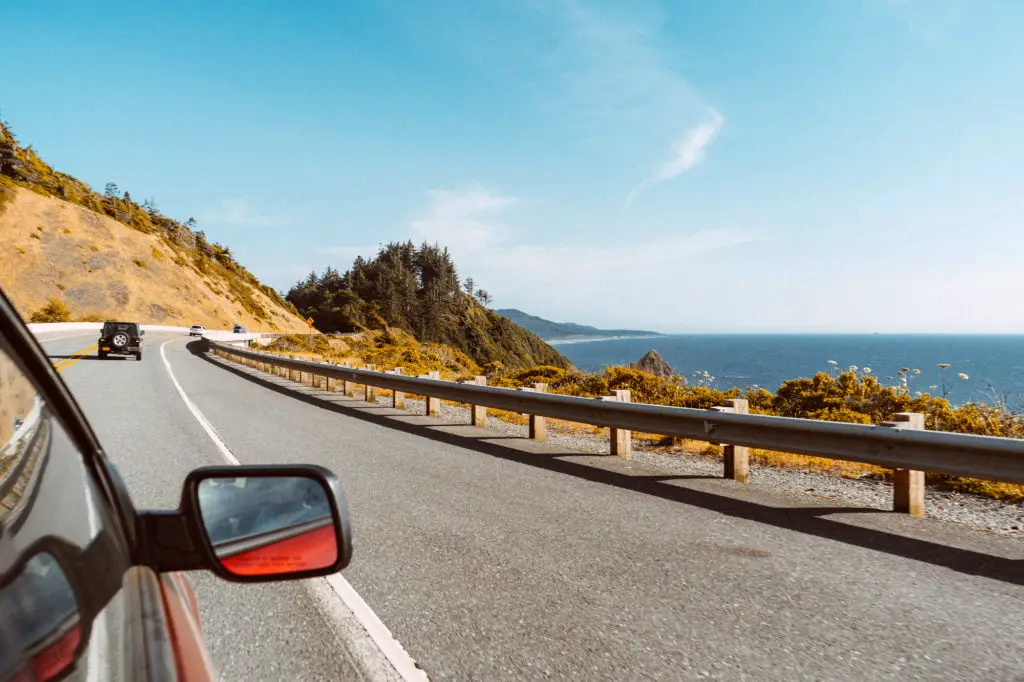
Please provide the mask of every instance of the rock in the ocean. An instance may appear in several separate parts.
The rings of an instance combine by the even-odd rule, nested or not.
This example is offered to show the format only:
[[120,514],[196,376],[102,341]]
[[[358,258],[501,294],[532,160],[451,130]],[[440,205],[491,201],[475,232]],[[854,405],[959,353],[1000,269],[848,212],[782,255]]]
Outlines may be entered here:
[[675,371],[662,357],[657,351],[652,349],[638,361],[630,365],[631,367],[666,379],[670,379],[675,375]]

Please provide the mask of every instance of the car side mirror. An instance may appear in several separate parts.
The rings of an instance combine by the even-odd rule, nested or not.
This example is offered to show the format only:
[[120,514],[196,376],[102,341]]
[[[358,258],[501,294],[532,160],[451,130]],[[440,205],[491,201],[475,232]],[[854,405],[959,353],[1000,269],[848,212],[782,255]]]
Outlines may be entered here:
[[174,512],[144,512],[141,516],[145,563],[159,572],[206,569],[227,580],[238,582],[253,582],[300,579],[331,574],[345,568],[352,559],[352,535],[344,493],[336,476],[326,468],[310,465],[262,465],[258,466],[213,466],[196,469],[188,475],[183,488],[180,509]]

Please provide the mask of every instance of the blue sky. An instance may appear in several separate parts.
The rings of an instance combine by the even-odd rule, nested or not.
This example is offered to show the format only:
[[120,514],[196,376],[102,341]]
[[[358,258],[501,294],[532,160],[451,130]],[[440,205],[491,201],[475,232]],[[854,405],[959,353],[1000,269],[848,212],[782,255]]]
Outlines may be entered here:
[[516,307],[550,319],[671,331],[1024,332],[1024,124],[1024,4],[1013,0],[825,0],[697,2],[590,2],[566,0],[274,2],[83,3],[58,0],[4,8],[6,63],[0,89],[2,116],[53,165],[99,188],[113,180],[138,199],[153,196],[166,215],[192,217],[264,281],[283,290],[314,268],[347,267],[356,254],[371,255],[379,243],[407,238],[442,242],[452,250],[461,271],[491,293],[497,307]]

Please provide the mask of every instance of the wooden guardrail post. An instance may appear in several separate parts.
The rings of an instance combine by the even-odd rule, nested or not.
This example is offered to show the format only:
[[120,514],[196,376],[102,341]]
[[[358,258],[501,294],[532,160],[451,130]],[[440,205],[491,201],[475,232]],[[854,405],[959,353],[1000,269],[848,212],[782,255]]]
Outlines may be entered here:
[[[534,440],[543,441],[547,439],[546,417],[532,414],[529,417],[529,437]],[[547,383],[534,383],[533,387],[533,391],[537,393],[545,393],[548,387]]]
[[[365,401],[369,403],[376,403],[376,388],[369,384],[364,384],[365,394]],[[368,364],[365,368],[369,371],[376,371],[376,365]]]
[[[346,397],[355,398],[355,383],[344,378],[343,383],[343,392]],[[347,361],[343,366],[351,368],[353,363]]]
[[[724,461],[724,477],[743,483],[749,483],[749,447],[726,444],[723,449]],[[731,412],[739,414],[748,414],[749,405],[747,399],[730,399],[726,401],[726,406],[732,408]]]
[[[426,402],[426,412],[427,416],[440,416],[440,398],[428,396],[425,396]],[[431,371],[427,373],[426,377],[435,380],[440,380],[440,375],[439,371]]]
[[[898,468],[894,470],[893,483],[893,511],[919,517],[925,515],[925,477],[923,471],[903,469]],[[884,425],[896,428],[916,430],[925,430],[925,415],[920,413],[896,413],[892,422],[885,422]]]
[[[611,454],[626,459],[632,459],[631,444],[631,431],[627,430],[610,427],[610,444]],[[610,402],[631,402],[631,392],[627,389],[618,389],[610,396],[602,397],[602,400]]]
[[[487,410],[486,406],[478,405],[471,405],[471,426],[482,427],[486,427]],[[475,376],[472,380],[466,383],[474,383],[477,385],[486,386],[486,376]]]
[[[397,390],[392,390],[392,407],[395,409],[399,409],[403,410],[406,409],[405,393]],[[404,375],[404,370],[400,367],[396,367],[391,373],[398,375]]]

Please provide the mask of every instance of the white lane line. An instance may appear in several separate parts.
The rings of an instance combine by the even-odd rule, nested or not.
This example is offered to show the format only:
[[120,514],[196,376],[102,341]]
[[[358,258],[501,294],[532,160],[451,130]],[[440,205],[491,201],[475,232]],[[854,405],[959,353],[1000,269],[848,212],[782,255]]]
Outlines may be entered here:
[[225,443],[217,434],[212,425],[187,395],[174,374],[165,353],[165,347],[173,340],[169,340],[160,345],[160,354],[168,374],[179,395],[189,410],[202,427],[221,454],[230,464],[239,465],[239,461],[230,451]]
[[[403,679],[407,681],[423,682],[429,680],[426,672],[417,666],[412,658],[381,620],[340,573],[314,580],[325,582],[342,601],[356,618],[376,645]],[[225,443],[217,434],[212,425],[188,396],[176,378],[165,353],[165,347],[174,340],[167,340],[160,347],[160,354],[168,374],[182,400],[224,457],[230,464],[239,465],[239,461],[230,451]]]

